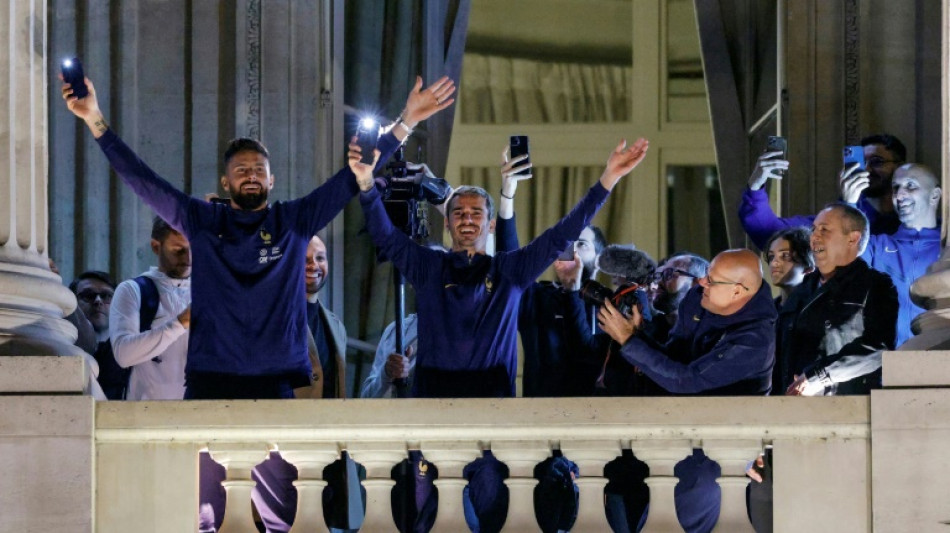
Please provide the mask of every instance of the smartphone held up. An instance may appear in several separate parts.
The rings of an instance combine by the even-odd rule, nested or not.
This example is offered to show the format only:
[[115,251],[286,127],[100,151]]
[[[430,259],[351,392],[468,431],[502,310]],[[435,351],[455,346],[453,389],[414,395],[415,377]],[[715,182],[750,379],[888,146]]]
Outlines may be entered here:
[[[530,163],[529,148],[528,136],[522,135],[514,135],[510,137],[510,142],[509,146],[510,156],[512,160],[521,156],[529,156],[524,160],[518,163],[519,166]],[[530,173],[530,169],[526,168],[515,173],[517,175],[525,175]]]
[[379,123],[373,118],[366,117],[360,120],[357,132],[357,140],[356,144],[360,147],[362,156],[360,162],[364,164],[373,164],[374,160],[374,151],[376,148],[379,136]]
[[[779,136],[768,136],[767,143],[765,150],[766,153],[781,152],[779,158],[787,160],[787,142],[786,138]],[[781,176],[786,176],[786,170],[782,169],[777,169],[773,172]]]
[[85,98],[88,94],[88,89],[85,83],[85,78],[82,65],[79,58],[75,57],[64,60],[61,65],[61,71],[63,76],[63,80],[70,85],[74,96],[80,99]]
[[570,241],[565,249],[561,252],[557,258],[558,261],[573,261],[574,259],[576,247],[576,241]]
[[866,165],[863,146],[846,146],[843,150],[843,162],[845,169],[856,163],[858,164],[857,170],[865,170]]

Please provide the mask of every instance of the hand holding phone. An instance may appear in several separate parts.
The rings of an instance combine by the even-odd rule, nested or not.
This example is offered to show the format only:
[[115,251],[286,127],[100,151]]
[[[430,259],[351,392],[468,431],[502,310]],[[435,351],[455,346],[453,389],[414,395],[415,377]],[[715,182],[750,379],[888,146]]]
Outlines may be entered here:
[[861,195],[869,184],[869,174],[866,170],[866,165],[864,155],[864,150],[862,146],[846,146],[843,150],[843,161],[844,167],[839,175],[839,190],[842,200],[848,203],[855,204],[859,201]]
[[786,175],[789,164],[787,160],[787,142],[784,137],[774,136],[770,136],[767,141],[766,148],[757,160],[754,168],[748,182],[749,190],[756,191],[761,189],[769,179],[781,179]]
[[88,89],[85,83],[85,77],[81,62],[77,57],[64,60],[61,65],[61,69],[64,81],[69,84],[74,96],[80,99],[85,98],[88,94]]
[[[786,160],[787,160],[787,141],[784,137],[778,136],[768,136],[765,152],[770,153],[781,152],[781,155],[776,159]],[[773,171],[777,176],[785,177],[786,173],[786,169],[780,168]]]

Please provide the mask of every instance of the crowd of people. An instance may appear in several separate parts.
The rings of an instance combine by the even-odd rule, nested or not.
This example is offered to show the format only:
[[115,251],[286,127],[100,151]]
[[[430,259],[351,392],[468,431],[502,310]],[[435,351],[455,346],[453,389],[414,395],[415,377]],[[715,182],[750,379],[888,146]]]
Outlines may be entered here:
[[[267,202],[273,179],[265,146],[254,139],[235,139],[224,152],[221,185],[228,197],[210,201],[186,196],[149,168],[105,122],[91,81],[87,98],[77,99],[67,83],[61,89],[68,108],[84,121],[120,179],[156,212],[150,243],[158,265],[118,286],[106,272],[84,271],[71,285],[80,306],[74,317],[82,345],[98,362],[98,381],[109,400],[335,398],[345,397],[346,329],[317,297],[329,275],[327,248],[317,233],[356,195],[379,253],[403,274],[416,292],[416,311],[403,322],[404,351],[395,350],[395,323],[384,331],[371,371],[360,388],[360,397],[515,397],[519,336],[523,349],[522,396],[795,395],[865,394],[881,385],[881,354],[912,337],[912,320],[923,311],[910,298],[909,287],[937,259],[940,248],[938,177],[926,166],[906,162],[906,149],[897,138],[883,133],[862,139],[867,168],[848,164],[838,175],[841,197],[814,215],[780,218],[772,212],[763,186],[770,179],[781,179],[789,165],[780,152],[766,152],[757,160],[740,205],[739,219],[761,256],[749,249],[725,250],[708,259],[684,250],[657,262],[635,246],[608,243],[602,230],[590,223],[615,186],[646,157],[648,141],[621,142],[609,153],[604,172],[567,215],[522,247],[515,229],[513,197],[532,167],[523,156],[504,160],[499,204],[484,188],[456,187],[443,207],[450,249],[417,243],[390,222],[375,175],[418,123],[453,104],[454,82],[444,77],[426,88],[418,78],[398,119],[384,130],[372,155],[350,143],[347,166],[307,196],[284,202]],[[718,466],[697,450],[678,466],[677,511],[686,531],[710,531],[718,518]],[[506,467],[488,451],[467,467],[466,518],[474,531],[500,531],[507,511]],[[607,513],[614,531],[636,531],[648,510],[644,465],[627,452],[608,466]],[[289,531],[295,512],[294,468],[275,454],[255,469],[254,504],[267,531]],[[327,471],[326,522],[335,530],[357,530],[366,498],[359,485],[360,467],[345,455]],[[396,490],[414,494],[396,514],[400,531],[427,531],[434,521],[431,478],[437,469],[415,450],[398,475]],[[577,466],[557,453],[538,467],[542,499],[577,474]],[[576,510],[576,488],[554,512],[537,515],[543,531],[569,530]],[[223,492],[215,482],[202,483],[203,529],[220,526]],[[769,456],[752,463],[753,492],[771,477]],[[590,297],[598,272],[612,279],[611,295],[600,300]],[[771,530],[768,509],[749,510],[758,531]],[[206,457],[202,474],[212,480],[222,475]],[[552,264],[556,281],[537,281]],[[487,253],[491,233],[496,234],[494,254]],[[557,259],[571,245],[574,257]]]

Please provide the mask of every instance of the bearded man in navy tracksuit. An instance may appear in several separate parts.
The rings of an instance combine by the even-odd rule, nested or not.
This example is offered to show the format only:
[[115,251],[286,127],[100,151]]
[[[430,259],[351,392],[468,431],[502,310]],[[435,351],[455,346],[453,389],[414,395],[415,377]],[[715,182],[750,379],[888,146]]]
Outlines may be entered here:
[[[179,191],[153,171],[110,129],[100,110],[93,85],[87,78],[88,97],[76,98],[69,84],[63,84],[62,93],[69,109],[86,123],[115,172],[146,204],[191,242],[193,259],[191,316],[184,325],[190,329],[186,370],[186,399],[244,399],[293,398],[293,388],[309,385],[313,374],[307,348],[304,274],[306,250],[311,237],[333,219],[359,190],[348,167],[343,169],[311,193],[297,200],[268,204],[267,196],[274,183],[266,148],[254,139],[237,139],[230,144],[224,158],[225,172],[220,184],[230,194],[230,203],[210,203]],[[444,77],[424,90],[419,77],[400,118],[379,141],[380,162],[387,160],[416,124],[453,103],[454,82]]]

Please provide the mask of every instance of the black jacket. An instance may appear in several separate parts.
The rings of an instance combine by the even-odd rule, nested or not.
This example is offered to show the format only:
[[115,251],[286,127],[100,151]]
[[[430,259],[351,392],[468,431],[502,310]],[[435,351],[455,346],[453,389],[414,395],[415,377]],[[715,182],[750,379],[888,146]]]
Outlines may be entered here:
[[881,379],[879,357],[874,365],[870,354],[894,348],[898,310],[897,293],[891,278],[886,274],[872,269],[860,258],[850,264],[839,268],[828,281],[819,286],[820,273],[816,271],[806,276],[804,280],[791,294],[779,313],[778,331],[779,339],[773,386],[777,395],[782,393],[802,371],[810,378],[818,377],[825,386],[825,395],[866,394],[873,388],[879,388]]

